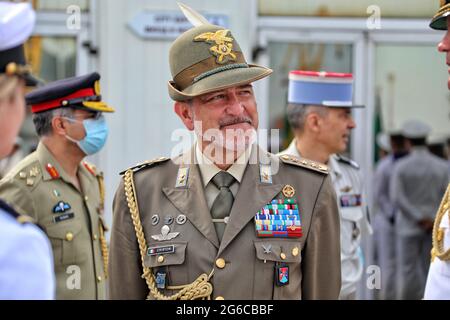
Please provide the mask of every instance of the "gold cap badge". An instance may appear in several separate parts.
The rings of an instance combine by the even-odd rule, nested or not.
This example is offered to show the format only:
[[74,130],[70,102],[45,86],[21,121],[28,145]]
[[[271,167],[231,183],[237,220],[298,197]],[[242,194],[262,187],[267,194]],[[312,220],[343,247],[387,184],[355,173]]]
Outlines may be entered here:
[[214,44],[214,46],[210,47],[210,51],[213,55],[217,57],[216,59],[216,63],[223,64],[229,61],[236,61],[236,55],[232,51],[233,47],[232,43],[234,39],[228,35],[229,30],[222,29],[224,30],[219,30],[215,32],[206,32],[199,35],[194,38],[194,41],[203,41],[210,44]]

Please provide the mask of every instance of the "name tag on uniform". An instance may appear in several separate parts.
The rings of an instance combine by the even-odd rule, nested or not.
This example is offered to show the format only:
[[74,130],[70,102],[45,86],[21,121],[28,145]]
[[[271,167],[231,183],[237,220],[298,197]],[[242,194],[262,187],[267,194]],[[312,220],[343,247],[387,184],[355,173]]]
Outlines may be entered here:
[[154,247],[148,248],[147,255],[150,256],[161,254],[170,254],[175,252],[175,246],[173,245],[170,245],[166,246]]
[[61,215],[55,216],[53,218],[54,223],[58,223],[64,221],[69,220],[74,218],[74,213],[66,213]]
[[361,194],[352,194],[348,195],[342,195],[340,198],[340,203],[341,207],[356,207],[361,206]]

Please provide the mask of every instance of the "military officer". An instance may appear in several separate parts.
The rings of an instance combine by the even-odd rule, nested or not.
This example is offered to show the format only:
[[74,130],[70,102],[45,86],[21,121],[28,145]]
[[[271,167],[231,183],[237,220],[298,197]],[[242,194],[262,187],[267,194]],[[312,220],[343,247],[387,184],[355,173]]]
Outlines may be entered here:
[[[0,300],[11,299],[53,299],[55,287],[52,254],[50,244],[44,233],[35,225],[31,223],[32,219],[26,216],[20,215],[0,199]],[[0,159],[6,157],[12,150],[19,130],[25,114],[24,91],[26,82],[31,85],[36,82],[29,69],[24,58],[23,45],[33,30],[35,21],[35,13],[28,3],[15,4],[6,2],[0,2],[0,143]]]
[[264,151],[251,139],[258,126],[256,103],[251,83],[269,75],[273,70],[247,63],[237,42],[229,30],[219,26],[203,23],[187,31],[177,38],[170,48],[170,64],[173,80],[168,83],[170,97],[175,101],[175,111],[189,130],[194,130],[198,141],[190,150],[172,159],[160,158],[145,162],[127,170],[115,196],[110,257],[110,294],[112,299],[197,299],[201,298],[226,299],[337,299],[340,286],[339,240],[339,223],[335,197],[324,165],[290,156],[277,157]]
[[337,197],[340,215],[341,239],[342,286],[339,299],[355,299],[358,281],[362,278],[363,268],[360,245],[361,233],[367,233],[371,230],[368,220],[364,189],[358,166],[355,162],[338,154],[344,152],[347,146],[351,131],[355,126],[351,113],[351,108],[357,107],[352,102],[352,85],[353,79],[351,74],[303,71],[298,70],[289,72],[289,84],[287,113],[289,122],[294,131],[295,137],[288,148],[280,153],[305,157],[328,165],[332,181]]
[[100,150],[106,141],[108,130],[103,114],[114,110],[101,100],[99,82],[100,76],[97,72],[86,75],[57,81],[29,93],[26,97],[27,104],[31,106],[35,127],[40,140],[37,150],[15,166],[0,183],[0,196],[20,213],[27,214],[37,220],[43,227],[52,244],[57,285],[56,292],[57,299],[103,299],[105,295],[105,284],[107,256],[107,248],[104,232],[106,228],[102,215],[104,194],[102,175],[93,165],[81,160],[87,155],[93,154]]
[[[428,275],[424,296],[425,299],[450,299],[450,208],[450,183],[440,205],[435,218],[432,236],[433,245],[431,262]],[[438,46],[438,51],[446,53],[446,62],[450,67],[450,33],[448,27],[450,24],[450,0],[441,0],[441,5],[439,10],[433,18],[430,24],[431,28],[439,30],[446,30],[445,34]],[[450,76],[448,79],[448,87],[450,90]]]
[[431,246],[431,233],[433,222],[441,197],[444,193],[449,180],[447,165],[445,161],[430,153],[426,146],[426,138],[432,129],[426,124],[417,120],[410,120],[403,125],[402,133],[411,152],[406,156],[399,160],[394,169],[392,174],[390,190],[393,203],[399,210],[397,215],[396,224],[400,278],[400,299],[421,299],[423,296]]

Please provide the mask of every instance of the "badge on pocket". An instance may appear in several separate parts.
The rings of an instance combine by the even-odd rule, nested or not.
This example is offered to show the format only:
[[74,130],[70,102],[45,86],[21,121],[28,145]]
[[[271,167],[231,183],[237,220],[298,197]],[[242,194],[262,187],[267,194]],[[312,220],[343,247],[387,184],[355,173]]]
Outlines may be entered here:
[[285,263],[277,263],[275,266],[275,275],[276,285],[279,286],[284,286],[289,284],[289,266]]

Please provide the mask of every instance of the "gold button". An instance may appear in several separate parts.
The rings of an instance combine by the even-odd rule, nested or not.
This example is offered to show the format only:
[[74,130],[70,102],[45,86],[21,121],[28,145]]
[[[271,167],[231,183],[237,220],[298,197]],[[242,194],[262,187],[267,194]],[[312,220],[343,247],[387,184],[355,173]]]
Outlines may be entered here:
[[216,260],[216,265],[218,268],[223,269],[225,267],[225,263],[226,264],[224,259],[222,258],[220,258]]
[[94,234],[93,237],[94,240],[97,240],[98,238],[97,234]]
[[281,259],[284,259],[282,260],[286,259],[286,254],[285,253],[281,253],[280,255]]
[[98,276],[97,279],[98,282],[101,282],[102,280],[101,276]]
[[16,63],[12,62],[11,62],[6,65],[6,70],[5,70],[7,75],[11,75],[9,76],[16,74],[18,68]]
[[88,201],[89,197],[88,199],[88,196],[85,196],[84,199],[86,201]]
[[63,106],[64,106],[68,105],[68,101],[66,100],[64,100],[61,102]]
[[298,247],[294,247],[292,250],[292,254],[295,258],[299,253],[299,248]]
[[68,241],[72,241],[73,239],[73,233],[69,232],[67,233],[66,234],[66,240]]
[[224,297],[220,296],[218,296],[214,299],[217,300],[225,300]]
[[157,261],[160,263],[164,262],[164,256],[160,255],[159,257],[158,255]]

